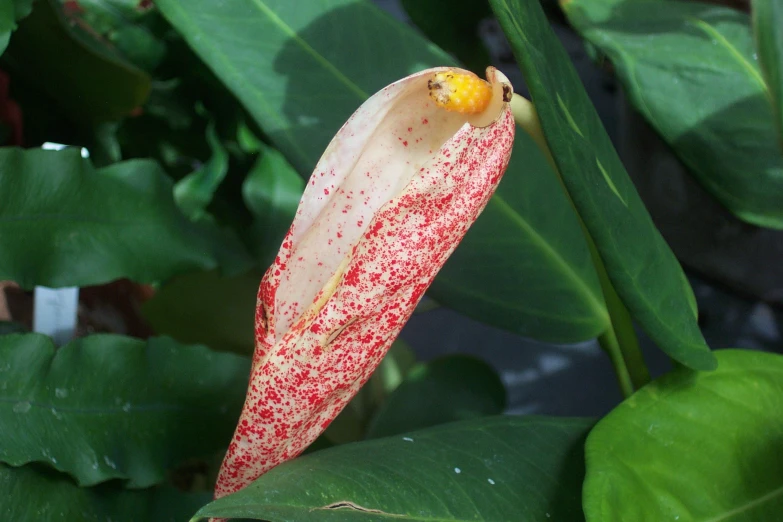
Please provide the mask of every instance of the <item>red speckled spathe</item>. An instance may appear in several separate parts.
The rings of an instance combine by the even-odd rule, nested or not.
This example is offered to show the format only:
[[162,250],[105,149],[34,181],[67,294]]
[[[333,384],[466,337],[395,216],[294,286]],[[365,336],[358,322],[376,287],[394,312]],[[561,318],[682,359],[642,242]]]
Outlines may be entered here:
[[300,202],[299,210],[276,259],[260,283],[256,321],[256,348],[244,409],[219,475],[214,497],[218,498],[239,490],[271,468],[298,455],[326,428],[375,370],[435,276],[493,194],[509,161],[514,135],[514,122],[508,103],[503,102],[503,86],[508,80],[492,67],[486,71],[495,94],[487,113],[476,116],[452,113],[436,107],[428,97],[427,82],[434,72],[448,70],[441,67],[415,74],[385,88],[365,102],[337,134],[316,167]]

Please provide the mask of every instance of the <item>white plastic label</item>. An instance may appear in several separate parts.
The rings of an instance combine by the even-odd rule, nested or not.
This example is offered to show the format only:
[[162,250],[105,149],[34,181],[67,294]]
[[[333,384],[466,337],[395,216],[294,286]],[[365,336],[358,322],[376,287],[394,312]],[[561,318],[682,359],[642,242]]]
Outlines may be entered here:
[[34,292],[34,306],[33,331],[52,337],[56,345],[60,346],[67,343],[74,337],[77,324],[79,287],[69,287],[57,289],[36,286]]

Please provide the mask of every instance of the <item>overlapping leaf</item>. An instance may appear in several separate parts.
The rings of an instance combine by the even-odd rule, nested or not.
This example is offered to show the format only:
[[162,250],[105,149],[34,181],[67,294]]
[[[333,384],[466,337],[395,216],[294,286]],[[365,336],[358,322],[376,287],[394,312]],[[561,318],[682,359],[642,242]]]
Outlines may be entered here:
[[692,292],[678,262],[654,225],[620,160],[563,47],[552,30],[539,2],[518,0],[491,0],[491,4],[513,48],[524,74],[548,144],[571,197],[593,239],[613,285],[632,314],[662,350],[683,364],[698,369],[713,369],[716,363],[706,344],[697,324]]
[[114,335],[95,335],[73,341],[57,350],[49,338],[39,334],[11,334],[0,337],[0,462],[17,466],[38,461],[73,476],[79,485],[87,486],[113,479],[127,479],[129,488],[145,487],[165,481],[166,470],[190,458],[209,456],[227,445],[244,399],[250,360],[235,355],[214,353],[202,346],[183,346],[167,338],[152,338],[148,342]]
[[[563,3],[564,11],[580,33],[609,57],[633,104],[662,136],[703,185],[724,205],[742,219],[761,226],[783,228],[783,158],[775,122],[781,115],[779,104],[779,84],[767,86],[759,68],[748,16],[736,10],[699,2],[648,0],[568,0]],[[770,9],[764,19],[770,30],[759,27],[761,57],[766,56],[770,78],[774,79],[783,54],[775,56],[774,9]],[[778,37],[778,45],[783,46],[783,37]],[[777,31],[783,18],[778,16]]]

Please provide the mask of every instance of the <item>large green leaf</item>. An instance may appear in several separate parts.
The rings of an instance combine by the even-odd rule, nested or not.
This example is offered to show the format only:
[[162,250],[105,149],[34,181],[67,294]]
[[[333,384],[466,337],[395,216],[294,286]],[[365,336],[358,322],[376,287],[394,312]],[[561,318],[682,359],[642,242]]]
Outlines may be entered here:
[[13,280],[25,288],[41,285],[52,287],[94,285],[125,277],[141,282],[159,281],[188,270],[221,267],[230,272],[247,269],[251,259],[235,237],[207,222],[194,223],[187,220],[174,204],[171,181],[156,163],[145,160],[132,160],[97,170],[75,149],[52,151],[3,148],[0,152],[0,279]]
[[592,421],[581,419],[501,416],[454,423],[409,434],[339,446],[304,456],[276,467],[239,492],[215,501],[199,511],[193,521],[210,516],[261,519],[273,522],[414,521],[425,522],[555,520],[582,521],[580,497],[584,469],[582,444]]
[[34,3],[32,13],[21,22],[9,45],[7,57],[13,67],[13,72],[39,88],[58,102],[74,121],[81,123],[91,123],[117,120],[141,106],[147,98],[151,85],[151,78],[144,72],[122,59],[109,45],[94,38],[93,34],[78,24],[68,24],[60,10],[59,3],[54,0],[39,0]]
[[[237,0],[222,5],[206,0],[159,0],[155,4],[198,54],[248,108],[258,124],[302,175],[308,175],[336,131],[368,96],[388,84],[425,67],[453,64],[454,60],[407,27],[362,0],[328,0],[302,3],[285,0]],[[607,321],[599,287],[577,220],[560,188],[528,137],[519,136],[508,172],[498,194],[435,283],[433,293],[443,303],[485,322],[546,340],[575,341],[593,337],[605,329]]]
[[732,9],[696,2],[663,0],[566,0],[563,5],[568,18],[581,34],[610,58],[635,108],[643,114],[708,190],[736,215],[750,223],[783,229],[783,160],[770,107],[771,95],[758,68],[748,15]]
[[465,355],[451,355],[415,366],[395,391],[388,397],[372,420],[367,433],[368,438],[388,436],[446,423],[502,413],[506,405],[506,390],[499,376],[490,365],[477,358]]
[[753,25],[758,58],[766,82],[773,111],[773,116],[777,125],[781,148],[783,148],[783,3],[775,0],[754,0],[752,5]]
[[719,366],[715,372],[702,373],[680,368],[641,389],[599,422],[589,435],[586,446],[587,475],[584,488],[584,510],[589,521],[602,522],[676,520],[680,522],[713,521],[775,521],[783,512],[783,461],[781,457],[783,426],[783,356],[769,353],[735,350],[716,351]]
[[212,352],[203,346],[183,346],[167,338],[153,338],[147,341],[106,334],[84,337],[57,349],[48,337],[38,334],[13,334],[0,337],[0,427],[0,461],[16,466],[40,461],[73,476],[80,485],[92,485],[112,479],[128,479],[128,487],[145,487],[165,481],[165,471],[189,458],[207,456],[227,445],[244,400],[249,364],[248,358]]
[[79,487],[65,475],[40,467],[28,466],[13,468],[0,464],[0,520],[19,522],[68,522],[72,521],[87,522],[142,522],[146,521],[163,522],[180,522],[210,499],[210,493],[184,493],[169,487],[163,487],[140,490],[128,490],[115,483],[102,485],[92,488]]
[[628,309],[661,349],[683,364],[698,369],[712,369],[716,364],[697,325],[691,290],[675,257],[655,227],[621,162],[563,47],[555,35],[538,1],[506,0],[491,0],[491,4],[513,48],[524,74],[546,138],[564,182],[604,262],[610,279]]

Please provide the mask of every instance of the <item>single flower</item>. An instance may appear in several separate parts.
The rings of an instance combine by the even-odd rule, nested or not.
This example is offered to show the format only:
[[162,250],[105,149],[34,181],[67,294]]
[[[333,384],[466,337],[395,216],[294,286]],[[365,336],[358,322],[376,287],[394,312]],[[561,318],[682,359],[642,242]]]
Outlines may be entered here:
[[241,489],[269,469],[300,454],[327,427],[375,370],[437,273],[492,196],[510,159],[515,127],[509,104],[513,89],[503,74],[490,66],[486,81],[462,69],[436,68],[417,73],[390,85],[367,100],[340,129],[316,166],[277,257],[260,284],[256,317],[256,344],[246,402],[218,478],[215,493],[216,499]]

